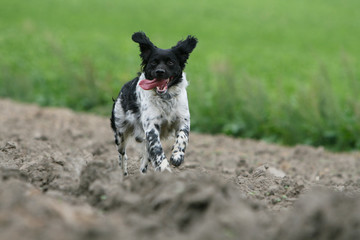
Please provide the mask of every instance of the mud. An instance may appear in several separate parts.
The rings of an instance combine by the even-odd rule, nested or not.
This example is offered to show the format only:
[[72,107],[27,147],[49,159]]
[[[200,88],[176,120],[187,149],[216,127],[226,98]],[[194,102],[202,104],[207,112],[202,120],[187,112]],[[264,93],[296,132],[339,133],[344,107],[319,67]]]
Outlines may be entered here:
[[[323,149],[304,146],[286,147],[250,140],[192,133],[184,165],[173,169],[173,173],[154,173],[151,167],[147,175],[142,175],[139,171],[140,166],[135,142],[129,150],[129,177],[123,177],[117,165],[117,153],[108,119],[88,114],[75,113],[66,109],[44,108],[2,99],[0,103],[0,239],[179,239],[360,239],[360,153],[332,153]],[[166,146],[170,149],[171,141]]]

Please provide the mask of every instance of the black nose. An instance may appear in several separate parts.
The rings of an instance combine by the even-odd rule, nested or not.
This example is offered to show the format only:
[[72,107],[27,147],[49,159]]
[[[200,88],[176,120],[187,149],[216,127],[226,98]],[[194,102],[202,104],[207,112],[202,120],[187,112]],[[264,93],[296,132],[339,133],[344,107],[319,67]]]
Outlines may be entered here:
[[165,74],[165,70],[163,69],[158,69],[155,71],[156,75],[161,76],[164,74]]

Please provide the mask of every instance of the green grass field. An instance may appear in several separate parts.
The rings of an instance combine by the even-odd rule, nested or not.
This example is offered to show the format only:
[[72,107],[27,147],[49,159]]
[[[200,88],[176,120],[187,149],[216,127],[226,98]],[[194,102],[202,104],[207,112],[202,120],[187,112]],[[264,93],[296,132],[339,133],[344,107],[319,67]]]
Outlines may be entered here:
[[191,55],[186,71],[191,84],[188,88],[193,130],[214,133],[224,133],[237,136],[268,140],[290,145],[299,143],[325,146],[338,150],[360,149],[360,0],[318,0],[286,1],[282,0],[256,1],[189,1],[99,0],[34,0],[30,1],[10,0],[0,0],[0,96],[52,106],[65,106],[82,111],[90,111],[107,115],[111,113],[112,100],[125,82],[133,78],[140,69],[139,47],[131,41],[131,33],[142,29],[160,48],[168,48],[189,34],[197,36],[199,40],[198,46]]

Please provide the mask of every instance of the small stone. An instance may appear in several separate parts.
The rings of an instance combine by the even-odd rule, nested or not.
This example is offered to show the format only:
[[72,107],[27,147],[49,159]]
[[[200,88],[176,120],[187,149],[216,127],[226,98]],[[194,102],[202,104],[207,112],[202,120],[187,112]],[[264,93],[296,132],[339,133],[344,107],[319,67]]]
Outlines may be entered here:
[[282,178],[286,176],[286,174],[281,170],[277,169],[273,167],[269,167],[267,170],[267,174],[268,173],[276,177]]

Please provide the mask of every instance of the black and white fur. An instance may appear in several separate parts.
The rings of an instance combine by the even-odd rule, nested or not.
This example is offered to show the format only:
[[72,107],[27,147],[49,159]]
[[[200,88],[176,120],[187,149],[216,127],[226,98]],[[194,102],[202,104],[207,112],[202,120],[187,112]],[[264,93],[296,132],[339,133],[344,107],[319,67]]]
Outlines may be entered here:
[[[170,163],[175,166],[179,166],[184,160],[185,149],[188,143],[190,127],[190,116],[186,88],[188,84],[185,73],[183,71],[189,55],[197,45],[197,38],[189,36],[184,40],[180,41],[173,47],[169,49],[161,49],[155,46],[143,32],[137,32],[132,35],[132,40],[139,44],[140,48],[142,63],[142,71],[139,76],[128,82],[123,86],[117,98],[114,102],[111,119],[111,126],[115,135],[115,142],[118,148],[119,156],[119,166],[122,167],[124,175],[128,175],[127,168],[127,164],[126,145],[130,137],[134,137],[137,142],[142,142],[144,151],[143,155],[141,159],[140,170],[143,174],[147,171],[148,163],[151,162],[156,171],[162,171],[166,170],[171,171],[169,163],[164,153],[160,139],[166,138],[170,136],[176,136],[176,141],[172,148],[172,154],[170,159]],[[166,79],[167,86],[162,89],[157,87],[151,90],[145,90],[139,86],[139,82],[145,79]]]

